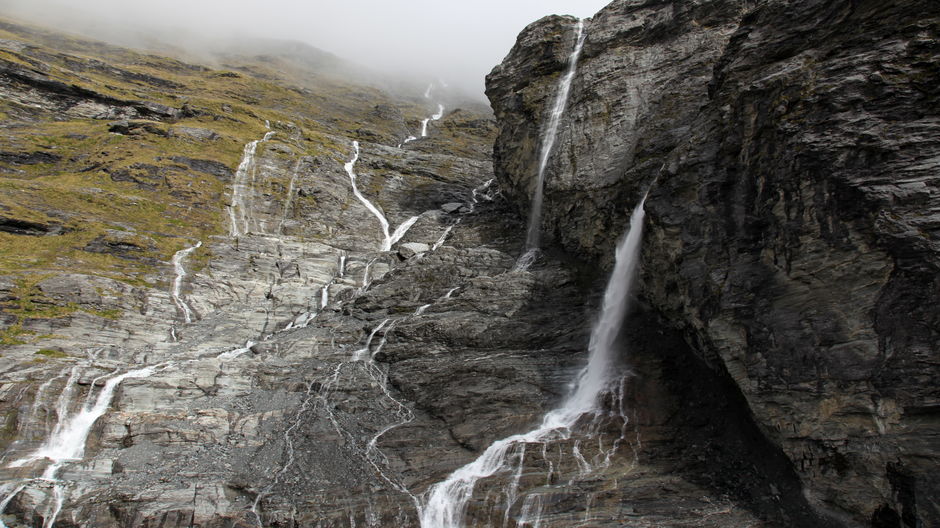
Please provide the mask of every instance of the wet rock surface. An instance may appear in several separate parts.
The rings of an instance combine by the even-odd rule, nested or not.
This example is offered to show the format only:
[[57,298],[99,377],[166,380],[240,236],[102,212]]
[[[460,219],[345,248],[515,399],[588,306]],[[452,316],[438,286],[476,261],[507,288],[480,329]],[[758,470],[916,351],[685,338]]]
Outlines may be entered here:
[[[543,121],[574,41],[574,18],[550,16],[528,27],[487,83],[500,133],[484,111],[450,107],[424,137],[398,146],[432,111],[367,88],[328,84],[284,90],[320,104],[286,116],[261,106],[270,95],[250,83],[258,71],[266,87],[310,78],[312,72],[267,73],[257,64],[220,72],[172,61],[148,72],[70,54],[76,42],[45,35],[66,52],[6,39],[0,46],[16,56],[0,65],[0,91],[7,116],[0,171],[15,176],[21,197],[40,192],[50,178],[88,178],[99,186],[33,211],[0,203],[0,234],[24,246],[66,239],[45,261],[0,275],[0,448],[0,518],[8,526],[184,527],[416,526],[429,489],[501,439],[531,430],[564,398],[584,360],[614,247],[639,197],[651,186],[639,299],[620,336],[622,380],[597,412],[557,442],[519,444],[510,455],[512,469],[479,481],[466,506],[467,526],[877,526],[929,526],[936,523],[936,294],[937,8],[926,1],[906,5],[838,2],[652,1],[617,0],[586,24],[587,38],[548,174],[543,224],[550,244],[528,271],[515,271]],[[91,75],[183,93],[194,74],[202,84],[239,82],[241,98],[223,103],[110,95]],[[32,456],[60,432],[61,417],[88,413],[104,405],[79,453],[52,472],[48,456]],[[355,139],[361,147],[354,169],[358,188],[394,229],[415,221],[389,252],[376,214],[353,194],[348,170]],[[28,126],[77,119],[57,140],[30,144]],[[128,206],[126,217],[100,219],[79,208]],[[133,217],[154,210],[163,215],[144,230]],[[102,224],[81,239],[88,222]]]
[[[811,525],[929,526],[938,523],[936,420],[938,326],[933,299],[938,295],[936,238],[938,118],[936,95],[939,9],[932,3],[802,2],[613,2],[587,25],[587,39],[546,182],[545,229],[566,249],[605,264],[635,202],[650,187],[641,295],[666,324],[680,330],[694,352],[741,392],[763,436],[785,456],[817,518]],[[511,54],[488,78],[488,90],[501,131],[495,150],[495,170],[508,195],[524,210],[534,175],[539,117],[547,111],[547,98],[538,96],[564,66],[563,57],[573,38],[572,21],[551,17],[526,30]]]

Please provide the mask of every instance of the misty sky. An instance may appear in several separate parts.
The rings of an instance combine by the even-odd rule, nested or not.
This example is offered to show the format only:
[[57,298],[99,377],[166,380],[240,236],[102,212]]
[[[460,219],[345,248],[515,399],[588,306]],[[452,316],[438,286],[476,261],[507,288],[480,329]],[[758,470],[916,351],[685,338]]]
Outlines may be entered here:
[[135,32],[146,33],[152,29],[171,30],[181,29],[204,36],[228,37],[235,33],[251,36],[299,40],[372,68],[413,74],[429,79],[437,77],[482,96],[483,78],[508,52],[520,30],[529,23],[548,14],[569,14],[581,17],[591,16],[611,0],[273,0],[261,1],[239,0],[0,0],[0,14],[29,18],[60,27],[77,24],[106,40],[106,28],[116,28],[126,35]]

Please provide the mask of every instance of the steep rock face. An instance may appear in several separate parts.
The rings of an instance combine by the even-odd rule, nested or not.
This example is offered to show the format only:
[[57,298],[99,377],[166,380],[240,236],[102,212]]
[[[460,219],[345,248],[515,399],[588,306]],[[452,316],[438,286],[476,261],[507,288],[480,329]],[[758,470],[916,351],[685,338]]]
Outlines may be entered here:
[[[937,156],[940,151],[938,84],[940,10],[935,3],[831,2],[807,0],[750,5],[746,2],[613,2],[587,25],[588,37],[547,179],[544,229],[567,249],[604,261],[639,195],[652,183],[641,295],[674,327],[681,329],[697,354],[735,381],[765,435],[787,455],[803,484],[807,499],[820,515],[845,525],[926,526],[938,524],[938,351],[940,335],[937,228],[940,205]],[[488,79],[488,91],[500,125],[495,171],[523,208],[536,156],[530,140],[548,103],[520,104],[529,88],[550,83],[550,74],[564,67],[558,60],[570,46],[569,39],[521,41]],[[522,35],[539,35],[563,23],[545,19]],[[552,60],[542,73],[514,65]]]
[[[546,180],[543,231],[566,247],[588,253],[589,258],[611,259],[611,241],[624,231],[631,207],[663,164],[660,157],[681,142],[693,116],[704,103],[712,69],[743,13],[746,3],[735,1],[686,2],[655,2],[617,1],[600,12],[587,24],[584,48],[548,170],[551,177]],[[561,74],[574,43],[573,18],[549,17],[535,23],[522,32],[510,55],[487,77],[487,92],[500,125],[493,158],[497,175],[522,209],[532,191],[542,126],[556,90],[556,76]]]
[[[12,39],[0,41],[11,72],[31,64],[35,83],[0,71],[0,110],[6,113],[0,167],[8,193],[0,195],[0,311],[0,462],[0,519],[8,526],[114,527],[415,526],[428,489],[505,437],[530,431],[565,394],[583,361],[603,279],[593,265],[548,257],[525,272],[513,269],[524,231],[493,179],[489,157],[494,129],[488,115],[470,106],[447,111],[420,140],[402,142],[428,114],[421,97],[400,100],[364,87],[330,84],[314,72],[280,71],[232,57],[222,72],[4,24]],[[741,400],[699,361],[691,362],[681,339],[646,315],[629,334],[637,380],[606,395],[599,413],[557,441],[516,445],[507,469],[479,482],[466,505],[465,525],[621,526],[626,517],[636,526],[739,527],[811,516],[778,503],[800,491],[779,457],[753,464],[762,444],[752,424],[738,418]],[[349,172],[354,140],[360,143],[354,170],[358,189],[395,228],[414,222],[392,251],[382,251],[380,220],[353,192]],[[84,439],[69,435],[70,458],[36,450],[62,435],[62,425],[95,411]],[[128,111],[128,103],[151,97],[180,112],[161,116]],[[284,87],[307,78],[313,88]]]

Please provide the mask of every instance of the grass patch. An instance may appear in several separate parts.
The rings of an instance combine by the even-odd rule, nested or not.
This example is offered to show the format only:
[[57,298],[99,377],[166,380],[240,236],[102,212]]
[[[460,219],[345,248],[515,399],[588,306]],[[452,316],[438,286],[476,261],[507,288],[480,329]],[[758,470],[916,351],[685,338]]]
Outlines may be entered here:
[[42,348],[35,352],[35,354],[50,358],[54,358],[58,359],[70,357],[69,355],[64,352],[60,350],[47,348]]

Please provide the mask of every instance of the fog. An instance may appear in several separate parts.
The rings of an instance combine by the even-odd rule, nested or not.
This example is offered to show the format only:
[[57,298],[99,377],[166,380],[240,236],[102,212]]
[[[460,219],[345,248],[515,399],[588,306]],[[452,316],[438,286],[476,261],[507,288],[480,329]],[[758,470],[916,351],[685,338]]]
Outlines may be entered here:
[[521,28],[547,14],[566,14],[589,18],[610,0],[412,0],[407,2],[386,0],[158,0],[0,0],[0,14],[135,47],[152,47],[155,41],[191,47],[205,46],[210,42],[229,42],[233,39],[264,38],[294,40],[306,43],[372,70],[415,79],[419,83],[439,79],[471,96],[482,98],[484,76],[507,54]]

